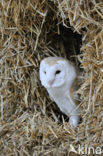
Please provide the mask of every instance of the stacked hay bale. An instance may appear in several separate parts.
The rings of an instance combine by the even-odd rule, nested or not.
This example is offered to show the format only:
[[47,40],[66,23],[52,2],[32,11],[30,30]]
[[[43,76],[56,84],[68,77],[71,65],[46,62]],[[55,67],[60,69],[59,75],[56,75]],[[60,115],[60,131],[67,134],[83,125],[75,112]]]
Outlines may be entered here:
[[[13,0],[7,1],[5,0],[0,2],[1,11],[0,12],[0,96],[1,100],[0,105],[0,155],[48,155],[59,155],[57,156],[69,155],[71,147],[74,147],[77,152],[78,148],[78,145],[92,147],[96,149],[97,145],[101,148],[103,141],[103,134],[102,130],[103,124],[103,72],[103,2],[91,0],[89,2],[80,0],[68,1],[63,0],[49,1],[45,0],[41,1],[35,0],[22,0],[24,1]],[[82,35],[82,41],[81,54],[77,57],[81,63],[81,66],[84,70],[84,75],[81,86],[78,91],[81,99],[81,108],[82,122],[76,130],[70,128],[68,124],[63,120],[63,124],[58,124],[58,117],[54,111],[55,105],[52,105],[46,92],[40,83],[38,74],[39,64],[41,59],[47,56],[53,56],[57,55],[66,56],[59,51],[58,51],[51,44],[53,37],[51,37],[51,32],[54,35],[52,30],[57,26],[55,20],[59,23],[62,23],[66,28],[68,25],[68,20],[74,30]]]

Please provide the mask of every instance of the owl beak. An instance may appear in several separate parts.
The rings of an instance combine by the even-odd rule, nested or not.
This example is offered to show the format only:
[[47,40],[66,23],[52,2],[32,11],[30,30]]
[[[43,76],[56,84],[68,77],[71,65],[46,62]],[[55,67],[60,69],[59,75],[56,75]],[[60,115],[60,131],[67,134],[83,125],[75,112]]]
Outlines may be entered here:
[[49,80],[48,82],[50,86],[53,84],[54,80],[53,78],[53,80]]

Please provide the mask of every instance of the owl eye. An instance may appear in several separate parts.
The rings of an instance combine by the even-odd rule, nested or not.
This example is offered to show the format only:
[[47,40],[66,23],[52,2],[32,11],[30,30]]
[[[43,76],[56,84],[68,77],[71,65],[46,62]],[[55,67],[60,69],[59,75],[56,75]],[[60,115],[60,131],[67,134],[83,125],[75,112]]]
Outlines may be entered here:
[[46,74],[46,71],[44,71],[44,74]]
[[58,74],[62,71],[59,70],[58,69],[55,73],[56,74]]

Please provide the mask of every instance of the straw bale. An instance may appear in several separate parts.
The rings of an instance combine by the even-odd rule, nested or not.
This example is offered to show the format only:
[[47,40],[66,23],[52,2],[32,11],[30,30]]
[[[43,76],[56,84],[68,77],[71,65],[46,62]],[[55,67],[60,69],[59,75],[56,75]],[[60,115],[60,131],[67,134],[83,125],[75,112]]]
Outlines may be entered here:
[[[3,0],[0,3],[0,156],[16,156],[27,156],[54,155],[58,156],[71,155],[78,155],[70,152],[71,146],[78,150],[78,145],[86,146],[91,146],[95,148],[98,146],[102,148],[103,146],[103,102],[103,2],[100,0],[56,0],[46,1],[48,0],[9,0],[11,1]],[[58,56],[69,57],[72,55],[78,54],[79,52],[75,53],[72,47],[70,47],[71,52],[67,53],[68,48],[65,48],[62,40],[57,37],[61,35],[60,26],[61,25],[67,29],[71,26],[72,31],[76,32],[82,35],[82,44],[79,55],[75,57],[81,62],[80,67],[83,71],[81,77],[82,77],[81,84],[78,90],[80,97],[80,101],[82,121],[77,129],[71,129],[66,121],[66,117],[62,115],[57,107],[49,98],[45,89],[40,85],[38,70],[39,72],[39,64],[42,58],[49,56]],[[74,47],[76,41],[79,45],[78,37],[74,35],[73,40]],[[68,42],[73,34],[65,38]],[[63,33],[64,37],[67,33]]]

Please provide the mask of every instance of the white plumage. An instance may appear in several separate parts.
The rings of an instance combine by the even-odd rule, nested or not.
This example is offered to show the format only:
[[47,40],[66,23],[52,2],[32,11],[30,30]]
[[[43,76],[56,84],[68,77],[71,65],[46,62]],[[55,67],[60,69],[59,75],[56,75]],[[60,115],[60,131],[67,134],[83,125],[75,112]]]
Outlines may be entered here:
[[42,84],[47,90],[52,100],[55,101],[55,102],[63,113],[65,113],[69,118],[69,122],[71,126],[77,127],[78,124],[80,119],[80,111],[78,107],[77,107],[75,102],[75,98],[77,98],[77,95],[74,89],[74,85],[76,80],[76,71],[74,66],[67,60],[63,58],[59,57],[48,57],[44,59],[43,59],[40,64],[40,79]]

